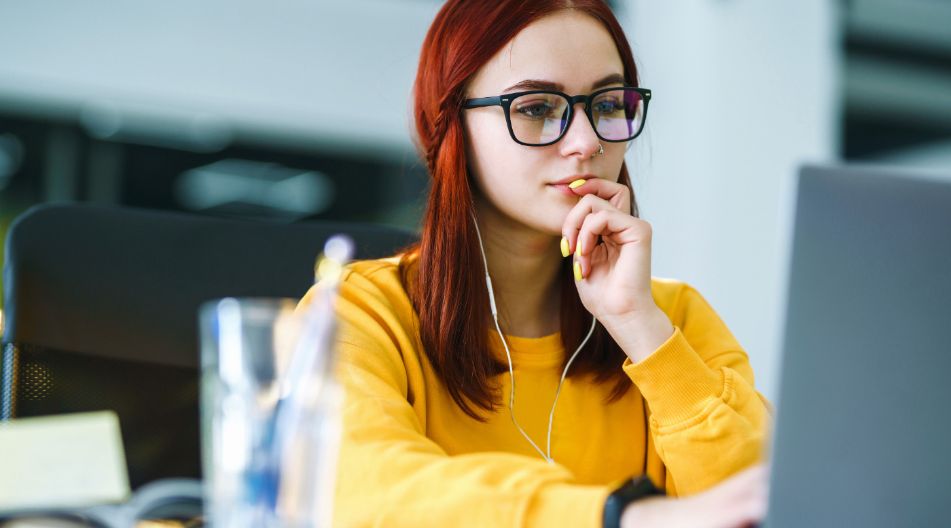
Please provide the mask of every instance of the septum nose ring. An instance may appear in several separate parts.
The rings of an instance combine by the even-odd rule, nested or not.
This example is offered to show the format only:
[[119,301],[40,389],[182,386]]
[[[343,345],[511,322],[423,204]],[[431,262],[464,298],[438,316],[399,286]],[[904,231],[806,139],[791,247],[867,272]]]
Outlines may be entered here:
[[599,142],[599,146],[598,151],[593,154],[592,154],[591,158],[593,158],[598,155],[602,155],[604,154],[604,150],[602,145]]

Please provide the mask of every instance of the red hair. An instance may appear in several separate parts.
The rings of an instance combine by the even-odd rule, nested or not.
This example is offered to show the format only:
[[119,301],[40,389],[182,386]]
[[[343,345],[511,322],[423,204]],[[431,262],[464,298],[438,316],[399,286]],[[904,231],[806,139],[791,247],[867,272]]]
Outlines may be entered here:
[[[467,85],[476,72],[522,29],[540,18],[568,8],[599,20],[612,36],[621,57],[627,85],[638,86],[636,66],[624,33],[609,7],[601,0],[519,0],[481,1],[449,0],[438,13],[424,40],[414,89],[416,142],[432,180],[419,244],[408,252],[401,263],[403,281],[419,317],[421,343],[431,363],[456,403],[471,417],[482,420],[477,410],[494,411],[500,403],[499,388],[489,380],[508,369],[487,352],[490,315],[483,265],[472,217],[473,195],[466,163],[461,107]],[[621,397],[632,385],[620,367],[626,356],[600,324],[583,352],[576,359],[570,376],[593,375],[598,383],[615,382],[611,400]],[[573,282],[570,259],[565,259],[561,275],[561,336],[566,350],[573,351],[590,326],[590,315],[583,307]],[[618,181],[631,188],[627,167],[622,164]],[[632,199],[632,214],[637,215],[636,201]]]

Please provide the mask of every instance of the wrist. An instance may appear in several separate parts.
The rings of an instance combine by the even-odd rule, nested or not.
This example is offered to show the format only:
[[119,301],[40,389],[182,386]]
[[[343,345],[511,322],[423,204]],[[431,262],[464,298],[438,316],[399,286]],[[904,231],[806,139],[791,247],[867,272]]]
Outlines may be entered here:
[[651,309],[599,319],[601,323],[629,358],[635,363],[642,361],[669,339],[674,332],[674,328],[666,313],[655,306]]

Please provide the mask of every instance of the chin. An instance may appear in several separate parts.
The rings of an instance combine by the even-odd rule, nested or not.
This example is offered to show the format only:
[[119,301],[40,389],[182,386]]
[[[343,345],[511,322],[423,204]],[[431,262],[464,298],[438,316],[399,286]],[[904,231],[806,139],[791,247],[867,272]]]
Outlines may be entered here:
[[[549,197],[537,196],[533,198],[527,198],[520,203],[511,201],[507,203],[506,207],[495,209],[500,213],[510,222],[540,233],[560,237],[564,221],[574,204],[561,200],[553,200]],[[523,206],[516,208],[519,204]]]
[[537,230],[546,234],[560,237],[562,234],[562,229],[565,219],[570,208],[554,210],[547,212],[530,225]]

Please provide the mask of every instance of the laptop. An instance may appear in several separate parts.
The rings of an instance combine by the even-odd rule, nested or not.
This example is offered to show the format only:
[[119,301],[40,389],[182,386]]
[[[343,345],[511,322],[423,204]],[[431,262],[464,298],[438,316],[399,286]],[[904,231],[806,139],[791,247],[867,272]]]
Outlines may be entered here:
[[951,526],[951,174],[926,176],[881,167],[804,167],[799,179],[779,396],[773,440],[769,514],[766,524],[771,528],[844,526],[879,527]]

